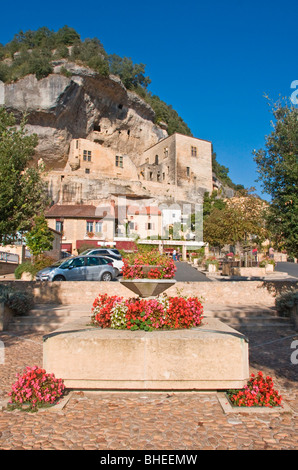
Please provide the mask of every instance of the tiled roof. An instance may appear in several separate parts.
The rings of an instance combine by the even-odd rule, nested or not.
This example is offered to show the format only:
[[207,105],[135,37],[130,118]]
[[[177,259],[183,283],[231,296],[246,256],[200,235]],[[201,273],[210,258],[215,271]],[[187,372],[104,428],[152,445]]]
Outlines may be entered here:
[[108,211],[110,211],[110,208],[104,208],[98,207],[91,205],[60,205],[56,204],[51,207],[46,213],[46,217],[51,218],[57,218],[61,217],[68,218],[85,218],[90,217],[97,218],[101,218],[108,214]]
[[[105,207],[89,205],[64,205],[54,204],[46,213],[46,218],[90,218],[99,219],[105,217],[114,217],[112,207]],[[116,219],[119,215],[122,218],[127,216],[125,215],[138,215],[142,214],[153,215],[161,215],[161,212],[158,207],[154,206],[150,206],[146,207],[137,205],[133,206],[128,204],[126,213],[125,206],[121,207],[115,206],[115,213]]]

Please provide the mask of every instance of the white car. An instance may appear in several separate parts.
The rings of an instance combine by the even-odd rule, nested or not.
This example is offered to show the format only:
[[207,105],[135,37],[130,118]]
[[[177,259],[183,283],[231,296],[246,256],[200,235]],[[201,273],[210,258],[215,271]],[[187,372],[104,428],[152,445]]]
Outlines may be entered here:
[[119,260],[114,258],[115,257],[111,258],[110,257],[105,255],[101,255],[101,259],[102,258],[106,259],[109,263],[112,262],[116,278],[120,273],[121,275],[124,264],[122,260],[120,258]]
[[88,249],[84,251],[81,255],[92,255],[109,256],[113,258],[122,259],[122,257],[120,253],[117,249],[111,248],[113,249],[107,248],[91,248],[93,249]]

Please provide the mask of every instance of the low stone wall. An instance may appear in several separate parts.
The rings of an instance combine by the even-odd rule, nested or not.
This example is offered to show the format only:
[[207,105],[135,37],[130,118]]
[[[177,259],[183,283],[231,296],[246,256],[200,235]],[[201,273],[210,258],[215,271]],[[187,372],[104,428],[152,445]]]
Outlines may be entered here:
[[[228,305],[248,305],[275,306],[275,295],[286,288],[297,285],[297,282],[293,282],[285,280],[278,281],[224,281],[202,282],[178,282],[165,292],[169,295],[177,295],[177,294],[202,297],[204,302],[209,304]],[[94,300],[99,294],[118,295],[126,298],[136,296],[130,290],[117,281],[111,282],[53,282],[21,281],[2,281],[0,282],[18,289],[34,293],[35,304],[49,303],[65,305],[73,305],[92,304]]]

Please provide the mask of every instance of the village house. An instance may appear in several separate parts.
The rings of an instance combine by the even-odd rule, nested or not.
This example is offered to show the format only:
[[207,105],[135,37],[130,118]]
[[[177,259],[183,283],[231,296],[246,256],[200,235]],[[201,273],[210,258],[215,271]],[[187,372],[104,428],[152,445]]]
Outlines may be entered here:
[[75,255],[82,247],[108,245],[121,245],[122,240],[141,238],[141,239],[156,238],[162,233],[162,215],[160,210],[156,207],[146,207],[135,205],[130,205],[119,207],[112,200],[110,206],[101,206],[77,204],[75,205],[63,205],[55,204],[45,214],[49,227],[54,229],[61,233],[62,237],[61,246],[61,250]]
[[[212,168],[212,144],[208,141],[176,133],[161,140],[149,148],[135,161],[127,155],[122,154],[113,148],[103,146],[101,141],[80,138],[72,140],[70,145],[68,161],[60,181],[60,187],[55,190],[58,196],[46,215],[49,227],[62,233],[61,250],[75,255],[82,246],[98,246],[109,243],[119,243],[120,239],[156,239],[169,235],[169,225],[176,227],[179,222],[185,223],[181,210],[168,213],[158,208],[160,201],[150,206],[140,205],[132,199],[126,208],[113,203],[113,196],[108,190],[103,204],[104,182],[134,182],[138,185],[143,182],[149,195],[166,194],[175,198],[181,188],[186,201],[190,194],[209,192],[213,191]],[[78,177],[72,182],[68,179]],[[90,199],[85,198],[86,193]]]

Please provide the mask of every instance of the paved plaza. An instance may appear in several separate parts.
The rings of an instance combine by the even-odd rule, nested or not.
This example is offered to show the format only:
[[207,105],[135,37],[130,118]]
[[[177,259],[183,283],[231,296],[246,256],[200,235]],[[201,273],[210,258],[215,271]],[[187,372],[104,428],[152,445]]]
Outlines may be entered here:
[[[282,395],[291,412],[283,413],[265,411],[261,413],[225,413],[219,401],[216,393],[180,392],[94,392],[78,391],[70,393],[70,399],[63,408],[58,407],[35,413],[27,413],[19,411],[8,412],[4,406],[0,414],[0,449],[15,450],[19,449],[32,450],[144,450],[174,451],[227,450],[297,450],[297,413],[298,409],[297,390],[298,366],[290,360],[294,357],[293,341],[298,340],[298,334],[289,326],[278,327],[269,326],[242,328],[241,330],[249,339],[251,373],[260,370],[272,377],[276,388]],[[0,367],[0,400],[4,401],[17,372],[22,372],[28,364],[42,366],[42,334],[36,333],[19,335],[16,331],[0,332],[0,339],[5,347],[5,361]]]

